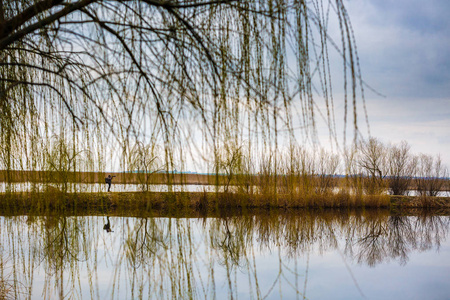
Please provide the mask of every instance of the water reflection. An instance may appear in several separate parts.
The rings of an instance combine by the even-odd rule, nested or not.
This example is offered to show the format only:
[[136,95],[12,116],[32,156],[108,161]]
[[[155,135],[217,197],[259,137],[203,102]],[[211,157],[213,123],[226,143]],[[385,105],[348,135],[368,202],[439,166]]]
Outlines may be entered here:
[[[176,192],[222,192],[226,189],[230,192],[236,191],[236,187],[229,187],[201,184],[175,184],[171,186],[163,184],[152,184],[143,186],[142,184],[120,184],[112,182],[111,191],[114,192],[138,192],[142,191],[159,192],[167,192],[171,191]],[[28,182],[22,183],[12,183],[0,182],[0,193],[13,192],[43,192],[49,189],[57,189],[59,185],[55,184],[33,183]],[[104,183],[67,183],[67,193],[92,193],[107,192],[108,186]],[[450,191],[443,190],[437,193],[436,197],[450,197]],[[420,196],[420,193],[416,190],[408,190],[407,192],[409,196]],[[255,192],[259,190],[259,186],[251,186],[252,190]],[[331,191],[336,194],[342,189],[339,188],[335,188]],[[388,194],[389,190],[385,190],[383,193]],[[355,190],[350,190],[350,193],[355,193]]]
[[107,222],[103,227],[103,229],[107,232],[113,232],[111,229],[111,225],[110,223],[109,216],[107,216]]
[[[353,271],[376,269],[385,263],[407,266],[411,257],[419,253],[438,250],[448,238],[450,216],[425,215],[409,216],[391,215],[387,212],[327,212],[295,211],[290,213],[270,212],[255,214],[227,216],[216,218],[166,218],[105,216],[89,216],[13,216],[0,218],[1,258],[0,298],[33,299],[80,299],[84,298],[117,299],[153,298],[157,299],[194,298],[268,298],[322,297],[316,291],[316,274],[322,267],[321,262],[330,260],[328,267],[342,265],[340,271],[344,277],[350,275],[349,285],[353,287],[355,297],[360,297],[368,288],[364,286],[364,278],[354,275]],[[343,289],[328,285],[329,289]],[[436,261],[440,260],[439,254],[435,254]]]

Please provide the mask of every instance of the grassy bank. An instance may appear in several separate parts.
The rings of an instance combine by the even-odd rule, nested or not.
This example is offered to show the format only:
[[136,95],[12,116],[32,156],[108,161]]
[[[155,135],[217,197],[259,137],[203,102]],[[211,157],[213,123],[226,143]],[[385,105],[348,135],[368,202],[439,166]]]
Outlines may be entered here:
[[320,196],[300,197],[294,198],[288,195],[277,195],[276,197],[250,196],[228,193],[185,192],[175,193],[147,192],[84,193],[68,194],[57,192],[48,192],[44,193],[12,193],[0,195],[0,210],[15,213],[19,212],[36,211],[73,212],[87,210],[94,210],[100,212],[114,210],[180,212],[184,210],[196,211],[206,215],[219,210],[223,211],[237,209],[277,209],[314,208],[325,209],[329,208],[336,209],[381,208],[391,210],[407,208],[450,209],[450,198],[436,197],[423,197],[376,195],[371,196],[367,195],[354,196],[346,194],[340,194],[318,197]]

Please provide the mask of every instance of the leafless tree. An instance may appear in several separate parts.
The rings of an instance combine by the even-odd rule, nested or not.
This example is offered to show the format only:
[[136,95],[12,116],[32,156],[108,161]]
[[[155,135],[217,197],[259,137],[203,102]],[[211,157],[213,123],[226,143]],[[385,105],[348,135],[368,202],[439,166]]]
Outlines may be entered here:
[[421,154],[418,160],[419,162],[415,179],[418,193],[423,196],[429,196],[434,197],[438,195],[445,183],[446,178],[448,175],[448,170],[442,161],[439,155],[435,157],[431,156],[432,155]]
[[388,161],[388,181],[390,192],[394,195],[407,195],[411,185],[412,179],[415,173],[415,169],[417,164],[417,158],[412,156],[410,153],[410,145],[406,141],[402,141],[399,145],[395,145],[389,148]]
[[387,166],[386,161],[387,157],[386,148],[381,141],[373,137],[368,140],[360,143],[359,151],[358,164],[362,168],[364,177],[366,191],[370,194],[378,193],[382,191],[384,185],[383,181],[387,174],[386,167]]

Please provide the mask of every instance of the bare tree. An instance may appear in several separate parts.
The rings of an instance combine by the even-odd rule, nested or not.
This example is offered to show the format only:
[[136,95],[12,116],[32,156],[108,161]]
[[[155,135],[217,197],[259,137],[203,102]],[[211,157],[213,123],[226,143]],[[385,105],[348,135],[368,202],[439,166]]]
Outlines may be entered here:
[[419,165],[417,170],[417,174],[415,179],[418,193],[423,196],[429,196],[433,197],[437,196],[442,189],[445,183],[445,181],[448,175],[448,170],[442,161],[439,155],[433,158],[431,155],[421,154],[418,159]]
[[367,193],[372,194],[381,192],[384,186],[383,181],[387,174],[386,167],[386,154],[386,147],[377,139],[372,137],[367,141],[360,143],[359,152],[358,165],[362,168],[364,177],[365,184],[364,185]]
[[406,141],[402,141],[399,145],[394,145],[393,147],[389,148],[388,163],[389,170],[388,175],[389,175],[388,180],[390,191],[393,195],[407,195],[411,185],[412,179],[415,173],[415,169],[417,164],[417,158],[411,156],[410,151],[410,145]]

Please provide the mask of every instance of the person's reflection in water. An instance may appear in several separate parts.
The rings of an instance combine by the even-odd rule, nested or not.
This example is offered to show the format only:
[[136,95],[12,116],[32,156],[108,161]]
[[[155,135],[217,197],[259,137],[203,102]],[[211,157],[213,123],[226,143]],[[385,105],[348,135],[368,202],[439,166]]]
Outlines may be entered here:
[[107,216],[107,223],[104,225],[103,229],[107,231],[105,232],[114,232],[111,230],[110,219],[109,221],[109,216]]

